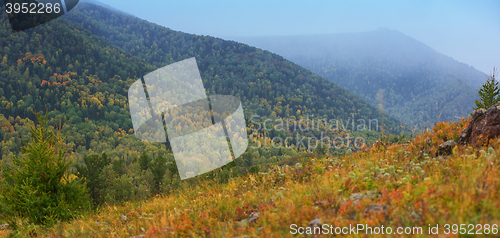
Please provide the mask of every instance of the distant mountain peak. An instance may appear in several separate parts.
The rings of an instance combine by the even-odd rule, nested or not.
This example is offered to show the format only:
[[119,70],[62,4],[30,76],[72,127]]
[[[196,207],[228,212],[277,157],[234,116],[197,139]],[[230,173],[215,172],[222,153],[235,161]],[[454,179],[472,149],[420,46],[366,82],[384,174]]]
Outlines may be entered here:
[[280,37],[258,37],[240,38],[241,41],[278,54],[348,89],[376,106],[381,106],[393,116],[411,125],[421,124],[429,127],[439,120],[455,120],[461,117],[467,117],[477,95],[476,91],[484,81],[485,77],[483,73],[438,52],[421,42],[397,30],[386,28],[379,28],[368,32]]
[[107,4],[101,2],[97,0],[81,0],[80,3],[88,3],[103,7],[107,9],[122,13],[128,15],[133,16],[133,15],[129,13],[118,9]]

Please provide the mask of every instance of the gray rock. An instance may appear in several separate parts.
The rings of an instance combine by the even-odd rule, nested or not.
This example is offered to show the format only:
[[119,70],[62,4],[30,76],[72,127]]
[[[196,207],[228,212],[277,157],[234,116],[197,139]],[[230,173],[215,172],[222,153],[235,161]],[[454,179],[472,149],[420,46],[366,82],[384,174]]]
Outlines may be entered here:
[[259,213],[257,212],[253,212],[249,215],[248,220],[250,223],[255,222],[256,222],[256,221],[259,217]]
[[321,224],[321,218],[315,217],[317,218],[314,218],[309,224],[308,223],[309,227],[321,226],[322,222]]
[[452,153],[452,149],[458,144],[452,140],[449,140],[439,145],[437,152],[437,156],[442,155],[450,155]]
[[[486,113],[487,110],[483,108],[481,108],[477,109],[475,112],[474,110],[474,114],[482,114]],[[491,106],[490,108],[492,108]]]
[[364,210],[365,215],[366,214],[373,213],[383,213],[387,212],[387,207],[386,205],[382,205],[376,204],[374,205],[367,206],[369,207]]
[[466,144],[465,140],[466,141],[467,132],[467,128],[464,128],[461,133],[460,137],[459,138],[459,143],[464,144]]
[[240,221],[239,220],[239,225],[242,226],[246,226],[252,223],[255,223],[256,221],[259,217],[259,213],[257,212],[252,212],[249,216],[249,217],[244,219]]
[[350,199],[353,203],[353,205],[357,205],[362,199],[367,198],[372,200],[376,198],[380,195],[381,195],[381,192],[375,190],[371,190],[363,193],[355,193],[351,194]]
[[410,215],[410,219],[416,222],[422,221],[422,215],[420,213],[416,212],[412,212]]
[[128,237],[131,238],[141,238],[146,236],[142,234],[140,235],[139,235]]

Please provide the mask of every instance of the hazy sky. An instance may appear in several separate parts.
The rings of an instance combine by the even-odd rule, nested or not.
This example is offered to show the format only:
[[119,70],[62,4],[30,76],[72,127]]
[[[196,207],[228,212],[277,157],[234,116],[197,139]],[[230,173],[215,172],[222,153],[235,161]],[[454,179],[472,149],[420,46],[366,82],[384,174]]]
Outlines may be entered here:
[[271,0],[233,1],[207,0],[178,0],[174,1],[162,0],[135,1],[129,0],[99,0],[102,2],[120,10],[130,13],[140,18],[177,30],[189,33],[212,36],[228,39],[237,36],[263,36],[320,34],[368,31],[383,27],[397,30],[428,45],[437,51],[489,74],[494,66],[500,68],[500,0],[466,1],[430,1],[426,0],[412,1],[337,1],[330,0],[320,1]]

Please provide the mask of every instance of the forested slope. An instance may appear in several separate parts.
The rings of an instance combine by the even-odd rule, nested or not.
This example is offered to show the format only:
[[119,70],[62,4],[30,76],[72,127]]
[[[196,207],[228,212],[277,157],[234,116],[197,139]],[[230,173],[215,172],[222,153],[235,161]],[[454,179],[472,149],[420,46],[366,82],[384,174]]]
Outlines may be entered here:
[[72,25],[65,20],[59,19],[29,31],[12,34],[6,15],[2,13],[0,21],[0,42],[2,58],[0,66],[0,112],[2,157],[10,157],[19,152],[20,145],[27,134],[26,119],[34,120],[33,111],[48,112],[52,122],[62,122],[68,135],[67,141],[71,144],[73,150],[84,153],[89,150],[97,152],[105,151],[113,153],[113,149],[123,143],[122,139],[132,127],[127,105],[126,90],[133,80],[141,75],[141,71],[151,71],[154,67],[134,58],[90,33]]
[[[162,66],[195,56],[208,94],[234,95],[241,99],[247,119],[248,132],[273,137],[295,136],[294,130],[276,131],[253,130],[256,124],[250,122],[250,117],[255,114],[261,115],[260,121],[267,119],[297,120],[307,118],[342,119],[342,128],[334,130],[324,127],[314,131],[298,131],[303,136],[314,136],[318,139],[321,132],[331,137],[363,137],[368,144],[379,138],[383,132],[399,133],[402,129],[400,122],[384,113],[352,93],[275,54],[239,43],[178,32],[126,15],[91,4],[81,4],[66,16],[25,32],[12,34],[6,14],[2,14],[0,20],[0,155],[3,162],[8,163],[19,154],[24,139],[29,141],[29,126],[33,124],[35,111],[48,113],[49,125],[61,125],[70,151],[68,157],[84,168],[99,160],[103,168],[95,168],[98,175],[93,183],[100,187],[92,187],[94,201],[111,203],[142,198],[169,190],[179,182],[175,163],[172,154],[163,143],[143,143],[134,136],[128,107],[127,90],[138,78]],[[298,148],[293,143],[279,148],[268,147],[249,148],[242,158],[246,167],[288,159],[301,153],[306,153],[308,148]],[[368,131],[349,126],[348,120],[378,120],[381,127]],[[347,153],[350,149],[357,150],[350,144],[339,147],[331,153]],[[257,142],[270,142],[258,136]],[[78,176],[83,176],[83,168]]]
[[478,96],[476,91],[485,80],[486,75],[472,67],[437,52],[428,46],[398,31],[386,29],[380,29],[370,32],[299,36],[256,37],[240,38],[242,42],[276,53],[347,89],[405,123],[417,128],[430,127],[439,121],[457,120],[462,117],[467,117],[470,110]]
[[254,112],[262,116],[273,116],[285,118],[292,117],[298,118],[310,114],[317,116],[342,119],[351,118],[384,118],[386,129],[392,132],[399,132],[400,126],[397,121],[389,117],[353,94],[297,65],[288,61],[277,55],[243,44],[207,36],[193,35],[171,30],[143,20],[116,12],[92,4],[82,4],[66,16],[67,19],[109,42],[157,67],[162,66],[192,57],[196,57],[203,81],[208,94],[229,94],[237,96],[243,101],[247,115]]

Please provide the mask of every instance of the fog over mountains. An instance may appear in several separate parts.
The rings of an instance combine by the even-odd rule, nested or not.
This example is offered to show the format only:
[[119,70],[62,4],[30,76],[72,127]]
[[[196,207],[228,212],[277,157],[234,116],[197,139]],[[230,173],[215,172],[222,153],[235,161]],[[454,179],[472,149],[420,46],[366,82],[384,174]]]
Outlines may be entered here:
[[476,91],[486,79],[486,75],[472,67],[437,52],[428,46],[398,31],[381,28],[370,32],[321,35],[258,37],[241,37],[236,40],[276,53],[342,86],[411,126],[421,128],[425,126],[429,126],[438,121],[457,120],[462,117],[467,117],[478,96]]

